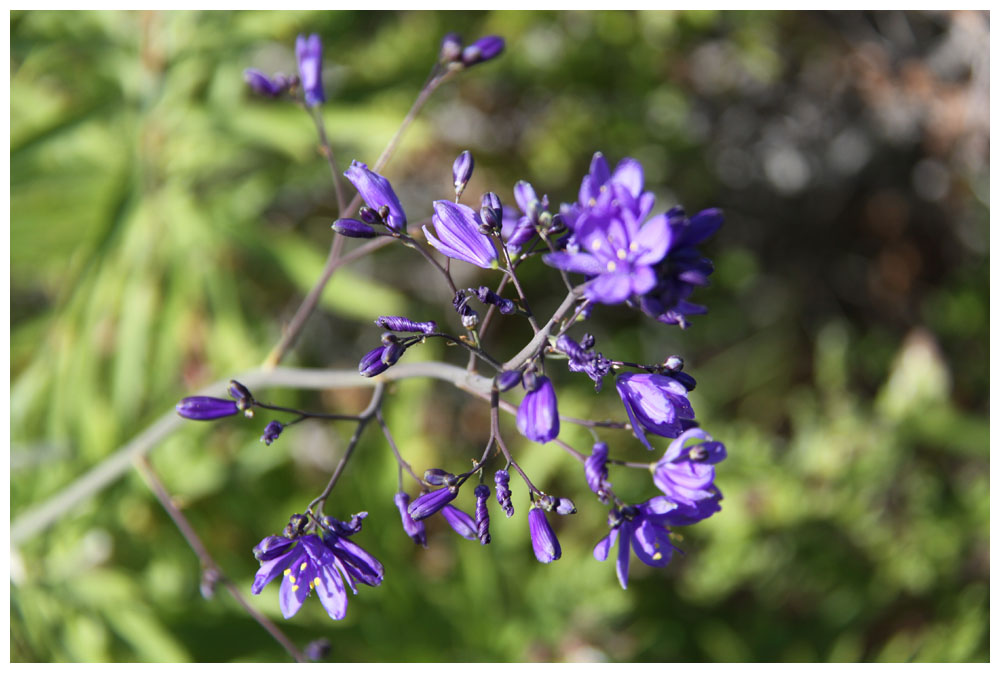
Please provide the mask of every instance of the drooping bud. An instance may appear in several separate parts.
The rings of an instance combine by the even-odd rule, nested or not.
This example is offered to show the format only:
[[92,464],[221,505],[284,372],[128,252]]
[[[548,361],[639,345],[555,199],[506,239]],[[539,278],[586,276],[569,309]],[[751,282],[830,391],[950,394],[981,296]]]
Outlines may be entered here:
[[335,221],[332,225],[332,229],[339,234],[351,238],[358,238],[367,239],[377,237],[377,232],[368,224],[359,220],[348,218],[342,218]]
[[598,496],[601,501],[606,503],[608,499],[608,491],[611,485],[607,480],[608,476],[607,462],[608,454],[608,445],[603,442],[597,442],[593,446],[591,455],[586,458],[584,462],[585,476],[589,487]]
[[512,492],[509,487],[509,474],[506,469],[496,470],[494,477],[496,489],[496,498],[498,503],[504,511],[509,519],[514,513],[514,508],[511,499]]
[[491,538],[489,531],[489,516],[487,504],[487,500],[490,492],[488,487],[484,484],[480,484],[475,487],[474,493],[477,499],[475,513],[475,519],[477,534],[482,545],[490,544]]
[[234,401],[211,397],[202,396],[186,397],[178,402],[175,408],[179,415],[190,420],[207,421],[238,414],[240,410]]
[[[379,218],[390,230],[397,232],[405,230],[407,222],[402,206],[389,181],[383,176],[368,169],[367,165],[355,160],[344,174],[356,189],[368,207],[375,210]],[[362,212],[361,216],[367,223],[370,215],[366,217]]]
[[304,649],[304,653],[311,661],[318,662],[326,658],[330,652],[331,648],[330,642],[326,638],[321,638],[309,642]]
[[453,164],[453,179],[456,196],[456,200],[460,199],[464,190],[472,176],[474,165],[473,155],[467,150],[461,153],[455,160]]
[[439,62],[446,65],[459,60],[462,54],[462,39],[457,33],[448,33],[442,40],[439,55]]
[[550,379],[544,376],[538,376],[535,382],[537,387],[527,393],[518,408],[516,419],[518,430],[526,437],[534,442],[545,443],[555,438],[559,435],[560,426],[556,395]]
[[417,544],[426,547],[426,536],[425,525],[421,522],[414,521],[410,515],[407,508],[410,502],[410,498],[408,494],[404,492],[399,492],[394,497],[394,502],[399,510],[404,530],[413,540]]
[[427,334],[433,333],[438,329],[435,321],[417,322],[401,316],[380,316],[375,320],[375,324],[380,327],[394,331],[409,332],[417,332]]
[[385,346],[380,358],[382,363],[387,366],[390,366],[396,363],[406,350],[406,348],[400,341],[394,341]]
[[472,517],[468,514],[451,505],[445,505],[441,510],[442,514],[454,531],[466,539],[471,540],[475,540],[478,538],[476,525]]
[[276,75],[272,78],[269,78],[260,71],[252,68],[249,68],[244,71],[244,78],[247,83],[256,93],[269,98],[277,98],[287,91],[294,81],[280,74]]
[[528,515],[529,529],[532,545],[536,558],[543,563],[549,563],[561,557],[561,547],[555,534],[547,520],[545,513],[542,509],[532,507]]
[[428,483],[434,485],[443,485],[452,486],[457,483],[457,477],[451,473],[439,468],[432,468],[425,471],[424,476],[424,480]]
[[512,300],[501,297],[497,293],[485,286],[481,286],[476,290],[472,291],[482,303],[496,305],[502,315],[508,315],[513,314],[516,310],[516,305]]
[[308,517],[302,514],[295,514],[290,517],[288,525],[284,528],[283,535],[287,538],[292,539],[296,538],[304,533],[309,522]]
[[481,232],[487,234],[492,234],[500,230],[502,225],[503,207],[498,195],[493,192],[488,192],[482,195],[481,204],[480,216],[482,223]]
[[445,487],[421,495],[408,506],[408,512],[414,521],[419,521],[439,511],[450,502],[457,497],[458,489],[453,487]]
[[364,222],[372,225],[379,224],[384,224],[376,209],[366,206],[361,206],[359,210],[359,215]]
[[503,51],[505,44],[504,39],[498,36],[486,36],[476,41],[464,49],[461,55],[462,61],[466,66],[470,66],[491,60],[499,55]]
[[386,349],[386,346],[378,346],[367,353],[360,361],[358,369],[361,375],[367,377],[373,377],[385,371],[389,366],[382,361],[382,356]]
[[518,370],[509,370],[500,373],[497,377],[497,387],[500,392],[504,392],[516,386],[521,380],[521,372]]
[[231,397],[236,400],[237,408],[245,413],[247,417],[253,417],[252,408],[255,403],[253,396],[245,386],[237,381],[231,380],[229,383],[228,391]]
[[278,438],[284,429],[284,425],[278,421],[275,420],[268,423],[265,428],[260,440],[269,446]]

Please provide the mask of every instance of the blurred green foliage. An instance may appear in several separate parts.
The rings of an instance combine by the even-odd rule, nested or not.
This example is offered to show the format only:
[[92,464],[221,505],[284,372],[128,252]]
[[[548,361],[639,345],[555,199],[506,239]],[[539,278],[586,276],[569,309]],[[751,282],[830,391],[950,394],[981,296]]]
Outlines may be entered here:
[[[284,628],[299,645],[326,636],[336,661],[504,661],[988,661],[989,514],[987,388],[988,107],[981,91],[989,21],[980,14],[622,13],[15,12],[11,13],[11,517],[55,494],[199,385],[260,363],[323,266],[336,204],[311,123],[297,106],[255,99],[242,84],[242,68],[293,72],[295,34],[317,31],[325,42],[326,125],[338,159],[373,162],[420,88],[445,32],[507,37],[504,57],[470,71],[435,95],[386,171],[415,222],[449,191],[451,160],[471,148],[478,166],[468,194],[494,189],[506,200],[521,177],[559,201],[571,201],[592,152],[640,158],[661,206],[725,207],[728,223],[707,247],[717,266],[713,286],[696,297],[711,309],[684,333],[609,307],[594,324],[601,350],[645,361],[680,352],[700,384],[692,397],[702,423],[730,449],[717,477],[725,499],[722,513],[684,533],[684,552],[663,573],[635,563],[629,591],[619,589],[611,565],[594,562],[590,548],[604,533],[604,510],[585,493],[580,466],[555,449],[513,441],[527,471],[548,489],[576,497],[580,514],[557,523],[564,558],[544,568],[530,554],[522,485],[514,481],[516,517],[493,516],[493,545],[464,543],[437,521],[429,526],[429,549],[415,548],[397,525],[395,463],[371,430],[326,509],[335,516],[370,511],[360,542],[387,565],[384,586],[352,596],[346,620],[332,623],[314,599]],[[286,656],[227,595],[201,600],[198,562],[138,475],[132,473],[11,551],[11,658],[15,661],[282,661]],[[303,423],[270,448],[256,441],[267,419],[187,426],[155,449],[152,462],[223,568],[247,591],[257,564],[248,550],[319,493],[347,440],[341,429]],[[378,336],[368,321],[377,314],[405,313],[454,325],[445,293],[408,250],[387,249],[338,273],[288,362],[350,369]],[[431,381],[395,385],[385,416],[414,467],[462,466],[486,437],[483,404]],[[595,398],[588,382],[557,371],[563,414],[620,417],[613,387]],[[269,401],[349,411],[364,407],[366,393],[271,391]],[[540,267],[524,278],[542,313],[559,301]],[[611,473],[618,492],[637,499],[652,495],[647,475]],[[613,453],[645,460],[635,443],[608,431]],[[280,623],[275,587],[268,587],[253,604]],[[405,357],[465,360],[446,348],[430,345]],[[585,449],[589,435],[567,429],[567,440]],[[485,276],[456,269],[463,287]]]

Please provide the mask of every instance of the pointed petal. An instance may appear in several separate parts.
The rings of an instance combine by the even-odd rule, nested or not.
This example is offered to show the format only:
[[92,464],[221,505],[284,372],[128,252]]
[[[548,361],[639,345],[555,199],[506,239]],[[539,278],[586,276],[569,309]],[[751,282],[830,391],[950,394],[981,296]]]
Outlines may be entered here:
[[318,598],[332,619],[339,620],[345,618],[348,600],[345,588],[338,572],[331,566],[321,568],[316,579],[315,587]]
[[600,275],[606,271],[605,266],[594,256],[584,252],[574,254],[561,252],[543,255],[543,262],[556,268],[575,273],[579,273],[592,276]]
[[624,158],[619,162],[611,179],[615,182],[625,186],[631,194],[633,198],[639,198],[642,192],[644,181],[643,169],[639,161],[632,158]]
[[621,538],[616,565],[616,574],[623,589],[627,589],[630,558],[630,542],[632,535],[632,526],[631,522],[623,522],[621,526]]
[[662,260],[670,248],[672,235],[665,216],[661,214],[647,221],[639,231],[633,242],[638,249],[633,260],[635,264],[644,265],[652,265]]
[[606,273],[589,282],[586,287],[586,295],[591,300],[606,304],[616,304],[625,301],[632,293],[632,285],[630,273],[625,272]]
[[599,561],[605,561],[609,554],[610,550],[614,545],[618,535],[618,528],[612,528],[608,535],[601,539],[595,546],[593,552],[595,559]]

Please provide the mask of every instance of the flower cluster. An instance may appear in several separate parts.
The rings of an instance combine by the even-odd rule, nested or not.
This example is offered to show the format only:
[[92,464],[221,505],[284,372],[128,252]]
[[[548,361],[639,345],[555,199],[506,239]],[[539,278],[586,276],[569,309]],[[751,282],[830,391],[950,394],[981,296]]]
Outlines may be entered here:
[[[696,385],[677,355],[647,365],[598,352],[593,334],[570,335],[578,323],[597,318],[599,305],[625,305],[668,325],[689,326],[687,317],[706,310],[688,300],[696,288],[706,285],[714,267],[697,249],[722,225],[722,213],[710,208],[688,218],[679,206],[654,215],[655,196],[645,188],[642,163],[626,157],[612,170],[602,153],[595,153],[572,201],[557,205],[523,179],[514,185],[512,204],[487,191],[472,206],[462,202],[476,163],[467,150],[451,164],[455,200],[428,198],[423,207],[430,221],[408,231],[407,214],[389,179],[356,159],[343,174],[364,204],[356,213],[343,213],[332,225],[337,235],[352,238],[385,237],[418,251],[443,278],[452,296],[452,326],[398,315],[378,316],[373,322],[383,331],[378,344],[359,359],[358,374],[372,379],[377,392],[369,409],[356,417],[324,414],[267,405],[234,380],[229,387],[230,399],[199,396],[183,399],[176,408],[184,418],[207,421],[267,409],[296,415],[289,422],[269,421],[261,438],[268,446],[304,418],[354,421],[359,427],[327,489],[301,514],[294,515],[282,536],[267,536],[253,551],[260,563],[252,593],[281,576],[278,602],[286,619],[296,613],[312,590],[334,620],[346,615],[347,588],[382,583],[383,565],[349,538],[360,531],[363,512],[344,522],[322,515],[323,506],[368,421],[379,424],[398,464],[398,487],[393,496],[404,534],[420,547],[428,546],[426,522],[439,514],[460,537],[485,545],[491,542],[487,467],[492,464],[495,503],[509,518],[515,514],[510,475],[516,473],[527,489],[527,537],[537,561],[547,564],[559,560],[563,552],[551,520],[578,512],[573,500],[537,488],[504,438],[500,410],[512,411],[518,433],[531,442],[562,449],[582,463],[585,487],[608,512],[609,533],[593,548],[596,559],[606,560],[617,543],[616,573],[623,588],[627,586],[631,554],[653,568],[668,565],[675,549],[671,528],[697,523],[720,511],[722,495],[715,483],[715,466],[726,457],[726,448],[701,428],[688,395]],[[464,473],[433,467],[418,475],[403,458],[381,413],[383,387],[378,380],[410,350],[437,338],[472,355],[459,385],[489,399],[491,425],[487,446]],[[310,108],[324,103],[321,41],[314,35],[297,40],[298,78],[268,77],[252,69],[244,74],[252,89],[267,97],[302,94],[299,102]],[[621,420],[595,421],[560,416],[557,388],[562,364],[572,373],[586,374],[599,394],[610,375],[622,406]],[[504,50],[504,40],[491,35],[466,46],[456,34],[445,36],[428,86],[436,86],[446,75],[495,58]],[[517,270],[536,258],[558,271],[567,294],[557,310],[546,319],[534,315]],[[500,321],[527,323],[533,336],[506,362],[485,348],[485,331]],[[659,494],[636,504],[624,501],[614,491],[610,470],[646,467]],[[663,440],[670,440],[659,461],[635,464],[610,457],[612,450],[639,444],[652,451]],[[588,455],[559,438],[566,422],[588,427],[596,438]],[[451,275],[451,261],[483,269],[483,285],[459,289]],[[472,515],[457,505],[463,490],[474,500]],[[403,486],[404,471],[415,481],[412,492]],[[434,375],[431,363],[420,363],[424,375]],[[504,329],[502,336],[522,334],[527,330]],[[477,365],[493,368],[486,377],[478,373]],[[574,285],[569,274],[583,275]]]

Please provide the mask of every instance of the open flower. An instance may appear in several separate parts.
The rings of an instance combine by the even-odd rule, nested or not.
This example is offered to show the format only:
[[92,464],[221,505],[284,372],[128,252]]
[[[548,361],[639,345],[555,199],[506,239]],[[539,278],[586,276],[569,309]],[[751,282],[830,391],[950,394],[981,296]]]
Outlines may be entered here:
[[612,510],[609,516],[609,525],[611,529],[608,535],[597,543],[594,549],[594,557],[600,561],[606,560],[616,540],[620,540],[616,565],[616,572],[622,588],[627,588],[631,550],[635,551],[636,556],[645,564],[654,567],[662,567],[668,564],[675,548],[670,541],[670,533],[666,527],[669,522],[665,513],[661,514],[647,503]]
[[[653,481],[669,500],[684,508],[697,508],[699,503],[704,500],[715,499],[718,493],[714,485],[715,472],[714,465],[727,456],[725,446],[720,442],[714,441],[710,435],[700,428],[693,428],[686,431],[672,441],[664,455],[653,467]],[[696,443],[686,446],[690,440],[701,440]]]
[[307,533],[290,537],[268,536],[253,549],[260,566],[251,589],[253,594],[259,594],[263,587],[278,577],[282,577],[279,593],[279,606],[284,617],[288,619],[298,612],[307,597],[314,589],[331,618],[338,620],[346,615],[347,597],[345,585],[357,593],[356,582],[374,586],[380,584],[384,575],[383,566],[369,553],[348,539],[347,535],[360,527],[352,528],[328,517],[322,534]]
[[687,389],[679,382],[673,378],[657,374],[645,373],[623,373],[616,378],[616,386],[624,405],[634,432],[643,444],[649,449],[654,449],[647,439],[646,432],[670,438],[678,437],[690,425],[689,421],[694,420],[694,413],[687,398]]
[[536,387],[527,393],[518,408],[516,419],[518,429],[524,436],[533,441],[543,443],[550,441],[558,436],[560,427],[556,396],[551,381],[546,376],[538,376],[536,380]]
[[431,233],[425,225],[423,228],[427,241],[440,252],[445,255],[487,269],[498,268],[498,253],[491,238],[480,232],[481,220],[479,214],[467,206],[446,201],[438,200],[433,203],[434,213],[432,220],[437,237]]

